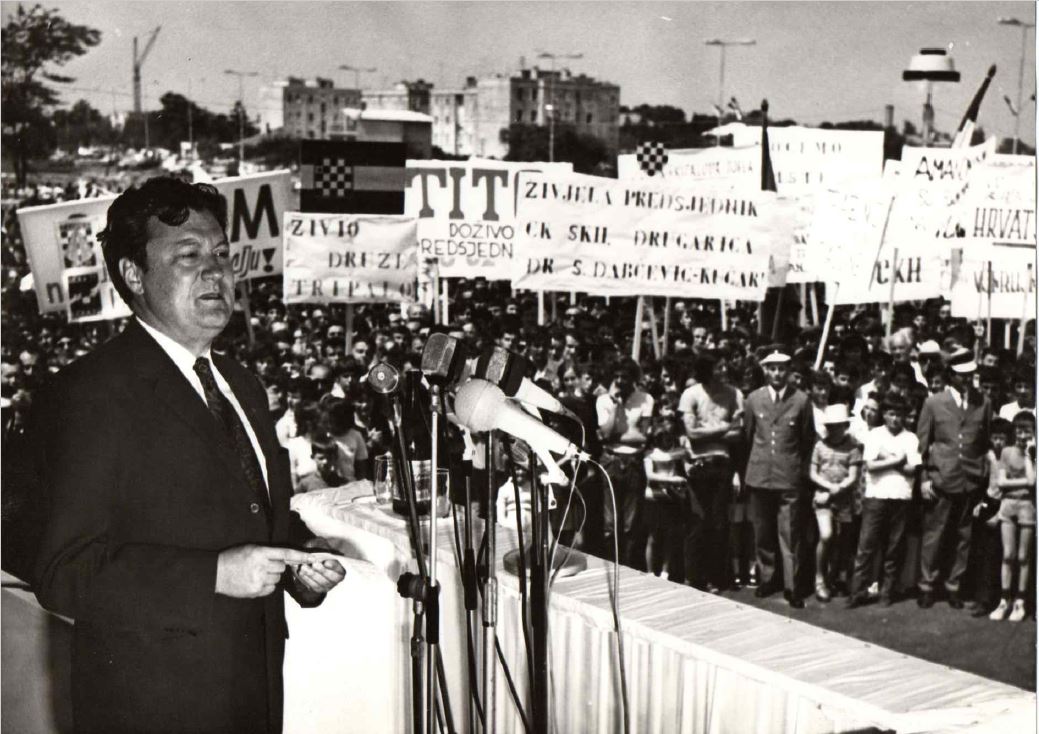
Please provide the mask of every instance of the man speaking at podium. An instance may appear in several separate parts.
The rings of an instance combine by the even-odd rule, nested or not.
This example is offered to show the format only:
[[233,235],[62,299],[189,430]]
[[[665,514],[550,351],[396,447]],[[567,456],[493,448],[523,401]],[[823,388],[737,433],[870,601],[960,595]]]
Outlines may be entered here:
[[316,561],[300,547],[316,544],[289,511],[291,488],[287,453],[279,447],[262,386],[242,366],[210,349],[233,315],[234,294],[225,200],[215,188],[158,177],[122,194],[109,209],[107,226],[100,236],[112,283],[136,315],[120,335],[56,375],[37,405],[33,430],[34,461],[46,493],[47,519],[36,567],[36,594],[44,607],[74,619],[72,674],[73,718],[78,732],[279,732],[282,712],[282,663],[286,634],[282,588],[306,606],[316,605],[345,575],[336,561]]

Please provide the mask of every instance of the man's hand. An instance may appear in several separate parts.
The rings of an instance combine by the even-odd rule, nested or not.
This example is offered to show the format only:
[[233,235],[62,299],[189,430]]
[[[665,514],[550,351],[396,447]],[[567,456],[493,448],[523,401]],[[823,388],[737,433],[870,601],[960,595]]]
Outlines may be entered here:
[[921,488],[921,495],[924,500],[928,502],[934,502],[937,498],[937,494],[933,488],[932,482],[928,480],[925,480],[921,482],[920,490]]
[[222,551],[218,557],[215,592],[219,594],[237,598],[257,598],[266,596],[274,591],[287,565],[293,565],[306,562],[308,553],[291,549],[254,545],[242,545]]
[[[323,560],[316,560],[310,563],[305,562],[293,569],[293,573],[300,584],[309,591],[318,594],[325,594],[341,582],[345,577],[346,573],[344,568],[338,561],[327,558]],[[313,538],[304,543],[305,547],[317,550],[333,551],[327,541],[323,538]]]

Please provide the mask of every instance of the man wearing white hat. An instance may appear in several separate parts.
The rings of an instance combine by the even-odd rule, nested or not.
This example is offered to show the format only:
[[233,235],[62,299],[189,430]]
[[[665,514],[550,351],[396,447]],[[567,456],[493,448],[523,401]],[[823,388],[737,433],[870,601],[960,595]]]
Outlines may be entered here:
[[918,605],[922,608],[930,608],[935,600],[935,587],[951,545],[952,559],[944,583],[950,608],[959,609],[965,605],[960,595],[960,584],[966,568],[971,537],[972,509],[987,480],[987,455],[992,408],[988,399],[973,387],[972,381],[977,365],[971,352],[960,347],[948,357],[948,385],[944,391],[929,396],[921,409],[917,431],[919,447],[927,473],[921,485],[921,493],[925,503],[921,552]]
[[801,547],[806,521],[809,485],[807,477],[811,454],[816,436],[812,406],[806,394],[788,385],[790,355],[781,347],[774,347],[760,362],[766,377],[766,385],[747,396],[744,418],[745,434],[750,446],[745,482],[749,490],[751,514],[762,581],[755,596],[765,597],[783,588],[786,599],[793,608],[804,608],[798,587],[800,580]]

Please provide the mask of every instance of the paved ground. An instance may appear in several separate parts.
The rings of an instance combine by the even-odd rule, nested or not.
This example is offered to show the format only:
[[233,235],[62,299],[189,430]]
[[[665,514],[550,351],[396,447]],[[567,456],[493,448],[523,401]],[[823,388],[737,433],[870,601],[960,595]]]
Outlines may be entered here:
[[1020,623],[991,621],[987,618],[973,619],[967,610],[953,610],[943,601],[928,610],[919,609],[914,598],[904,599],[887,608],[874,603],[852,610],[845,609],[845,598],[839,597],[824,605],[812,597],[805,600],[806,606],[800,610],[790,609],[780,593],[766,599],[756,599],[751,588],[736,592],[728,591],[722,595],[741,602],[910,655],[1030,690],[1036,691],[1036,622],[1031,617]]

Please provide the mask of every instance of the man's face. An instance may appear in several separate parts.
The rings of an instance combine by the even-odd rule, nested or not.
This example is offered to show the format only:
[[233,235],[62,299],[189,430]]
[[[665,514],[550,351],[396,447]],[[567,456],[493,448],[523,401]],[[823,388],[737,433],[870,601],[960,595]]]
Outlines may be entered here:
[[1015,398],[1019,406],[1024,407],[1032,406],[1034,400],[1032,387],[1030,383],[1022,380],[1017,380],[1014,385],[1014,392]]
[[516,337],[516,334],[512,332],[503,332],[499,339],[499,345],[504,349],[509,350],[513,349]]
[[777,391],[781,390],[786,386],[789,373],[789,369],[787,363],[770,363],[763,366],[764,371],[767,384]]
[[1025,424],[1017,424],[1014,429],[1015,435],[1015,442],[1018,448],[1023,449],[1033,441],[1035,432],[1031,425]]
[[595,388],[595,381],[593,375],[588,372],[582,372],[579,377],[579,383],[581,388],[584,392],[589,393]]
[[234,299],[234,285],[229,243],[223,231],[211,213],[191,211],[187,220],[179,226],[169,226],[153,217],[148,224],[148,242],[145,250],[147,267],[142,269],[126,257],[120,263],[123,276],[134,295],[135,309],[145,321],[161,330],[183,346],[205,349],[226,326],[232,314]]
[[825,384],[814,384],[811,388],[811,398],[813,403],[817,406],[827,406],[830,392],[829,386]]
[[913,326],[917,333],[921,333],[926,330],[927,323],[927,319],[925,315],[921,314],[916,314],[913,319]]
[[928,385],[929,391],[933,394],[939,393],[945,389],[946,383],[945,375],[941,373],[937,373],[932,375],[928,381]]
[[880,412],[878,403],[874,400],[867,400],[863,405],[861,412],[862,417],[868,426],[873,427],[879,425]]
[[979,391],[983,394],[991,401],[995,404],[999,394],[999,384],[998,380],[992,379],[985,379],[979,383]]
[[842,388],[851,387],[851,376],[848,372],[842,371],[836,371],[834,378],[835,385]]
[[1002,433],[992,433],[990,436],[990,441],[994,455],[998,458],[1003,450],[1008,444],[1008,437]]
[[883,414],[884,425],[890,432],[895,433],[901,432],[904,426],[905,421],[905,417],[902,411],[898,410],[886,410]]
[[693,348],[698,350],[706,347],[708,334],[707,329],[701,326],[695,327],[692,332],[692,342]]
[[939,310],[939,318],[943,320],[948,320],[951,316],[951,304],[943,304]]
[[908,342],[902,341],[893,341],[890,346],[891,354],[894,362],[905,362],[909,359],[912,346]]
[[312,452],[312,456],[318,471],[322,476],[326,476],[332,472],[335,468],[335,452],[316,449]]
[[997,354],[987,353],[982,356],[981,365],[986,367],[993,368],[998,368],[999,364],[999,358]]
[[355,342],[352,351],[352,356],[358,361],[363,364],[367,364],[369,355],[369,345],[365,342]]

